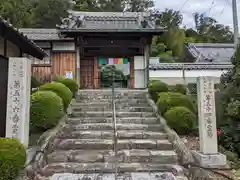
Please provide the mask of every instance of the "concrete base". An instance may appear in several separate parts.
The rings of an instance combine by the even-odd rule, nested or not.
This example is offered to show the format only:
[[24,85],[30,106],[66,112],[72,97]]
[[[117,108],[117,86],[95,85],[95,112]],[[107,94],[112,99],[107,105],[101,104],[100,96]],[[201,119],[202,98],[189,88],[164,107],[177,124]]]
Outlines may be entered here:
[[200,152],[192,151],[193,156],[197,162],[199,166],[207,168],[226,168],[228,167],[227,163],[227,159],[226,156],[220,153],[216,154],[208,154],[210,155],[203,154]]

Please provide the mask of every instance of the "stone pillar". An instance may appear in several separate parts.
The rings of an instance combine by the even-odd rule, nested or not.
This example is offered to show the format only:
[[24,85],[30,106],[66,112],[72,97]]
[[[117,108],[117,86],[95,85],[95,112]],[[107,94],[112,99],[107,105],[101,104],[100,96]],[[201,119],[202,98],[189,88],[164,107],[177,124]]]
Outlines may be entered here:
[[76,81],[80,86],[80,57],[81,59],[80,54],[80,50],[79,46],[76,46]]
[[216,127],[216,117],[215,102],[215,98],[214,81],[213,77],[199,77],[197,80],[198,105],[199,123],[199,128],[200,148],[200,152],[193,152],[193,154],[196,158],[198,161],[199,165],[203,166],[204,167],[212,167],[225,166],[226,164],[226,157],[218,152],[218,147]]
[[26,58],[9,58],[9,62],[8,83],[7,106],[6,127],[6,137],[19,139],[23,143],[25,147],[28,147],[29,135],[30,101],[30,92],[31,92],[30,88],[31,82],[31,61]]

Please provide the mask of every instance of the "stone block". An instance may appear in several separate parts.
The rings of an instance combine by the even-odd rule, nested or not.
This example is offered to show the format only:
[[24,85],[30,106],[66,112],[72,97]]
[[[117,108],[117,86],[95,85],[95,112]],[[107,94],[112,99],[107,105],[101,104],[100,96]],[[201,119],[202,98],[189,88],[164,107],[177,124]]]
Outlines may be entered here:
[[207,155],[200,152],[194,151],[192,151],[192,153],[197,162],[197,164],[203,167],[210,168],[217,168],[226,167],[227,165],[227,160],[226,156],[220,153],[215,154],[211,154]]

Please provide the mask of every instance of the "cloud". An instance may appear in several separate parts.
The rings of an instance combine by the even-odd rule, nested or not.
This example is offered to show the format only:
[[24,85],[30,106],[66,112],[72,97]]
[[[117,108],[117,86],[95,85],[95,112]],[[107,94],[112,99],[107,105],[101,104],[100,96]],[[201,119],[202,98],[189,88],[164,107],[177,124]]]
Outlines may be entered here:
[[[188,0],[185,4],[186,0],[155,0],[156,8],[160,9],[158,10],[163,10],[167,8],[169,9],[180,10],[183,15],[184,19],[183,21],[183,25],[185,25],[188,27],[194,27],[193,13],[197,12],[201,13],[205,13],[206,16],[208,16],[212,17],[218,21],[219,23],[233,27],[232,16],[232,11],[231,0]],[[240,23],[240,14],[238,14],[239,18],[239,25]],[[240,7],[240,2],[238,5],[238,10]]]

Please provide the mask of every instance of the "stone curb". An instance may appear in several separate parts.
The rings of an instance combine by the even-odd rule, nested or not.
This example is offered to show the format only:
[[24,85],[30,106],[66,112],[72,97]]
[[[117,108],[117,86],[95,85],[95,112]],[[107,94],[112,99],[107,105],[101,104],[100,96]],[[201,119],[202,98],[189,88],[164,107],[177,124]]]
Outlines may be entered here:
[[191,152],[185,145],[184,143],[175,131],[170,128],[169,127],[167,124],[165,119],[159,115],[157,106],[156,105],[152,99],[150,98],[149,94],[146,94],[146,97],[149,104],[153,108],[154,112],[159,120],[160,124],[164,127],[163,128],[167,135],[170,142],[173,144],[174,148],[174,149],[178,155],[179,159],[181,165],[188,165],[194,163],[195,161]]

